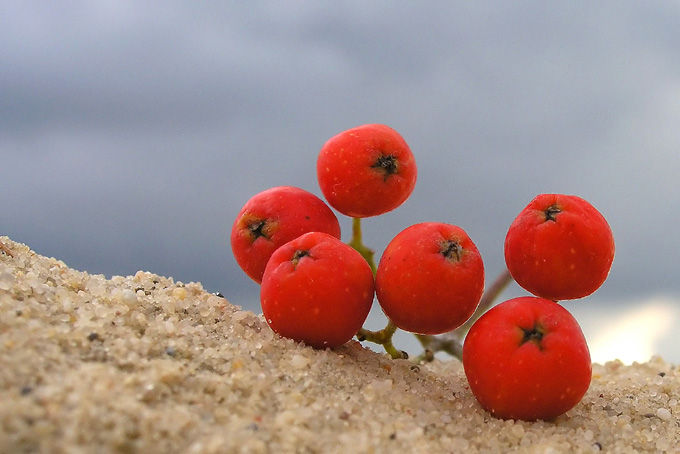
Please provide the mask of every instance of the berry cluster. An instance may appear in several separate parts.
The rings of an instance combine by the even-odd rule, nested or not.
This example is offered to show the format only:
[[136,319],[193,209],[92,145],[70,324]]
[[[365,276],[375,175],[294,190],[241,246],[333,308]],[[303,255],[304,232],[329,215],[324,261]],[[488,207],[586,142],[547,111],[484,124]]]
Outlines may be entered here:
[[[326,141],[317,159],[317,175],[320,188],[328,204],[340,213],[353,218],[353,238],[348,244],[341,241],[339,221],[327,204],[312,193],[290,186],[273,187],[252,197],[239,212],[231,229],[231,245],[235,259],[247,275],[260,284],[261,306],[265,318],[274,332],[316,348],[335,348],[355,337],[379,343],[395,358],[407,356],[392,345],[392,336],[397,328],[414,333],[426,349],[425,359],[432,358],[432,350],[445,350],[461,359],[471,390],[482,406],[496,417],[531,420],[555,418],[578,403],[590,385],[591,365],[587,344],[578,323],[558,301],[585,297],[599,288],[608,276],[615,253],[612,232],[603,216],[585,200],[574,196],[544,193],[535,198],[512,223],[505,239],[505,260],[508,269],[485,294],[485,270],[480,252],[465,231],[456,225],[436,222],[419,223],[405,228],[389,242],[376,267],[372,252],[361,241],[361,219],[386,213],[399,207],[412,193],[417,179],[416,161],[408,145],[394,129],[384,125],[368,124],[345,131]],[[492,300],[512,278],[533,296],[514,298],[489,309]],[[389,321],[386,328],[377,332],[362,329],[375,297]]]

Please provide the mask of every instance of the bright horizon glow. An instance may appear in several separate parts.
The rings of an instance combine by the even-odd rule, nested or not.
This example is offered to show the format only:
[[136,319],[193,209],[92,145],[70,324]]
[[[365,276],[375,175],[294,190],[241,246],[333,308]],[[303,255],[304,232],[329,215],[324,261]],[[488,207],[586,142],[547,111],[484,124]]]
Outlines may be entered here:
[[602,324],[589,320],[589,330],[584,329],[589,345],[593,362],[603,364],[608,361],[619,360],[625,364],[648,361],[654,356],[661,356],[664,360],[671,361],[664,354],[662,342],[671,336],[673,328],[680,320],[680,311],[671,300],[659,298],[654,298],[614,316],[610,310],[605,316],[597,317],[601,320],[611,320]]

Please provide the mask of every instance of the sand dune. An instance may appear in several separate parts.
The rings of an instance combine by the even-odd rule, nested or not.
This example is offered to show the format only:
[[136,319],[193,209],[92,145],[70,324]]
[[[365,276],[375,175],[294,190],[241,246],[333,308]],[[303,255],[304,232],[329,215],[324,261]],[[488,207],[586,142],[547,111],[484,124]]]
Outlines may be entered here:
[[203,290],[199,283],[184,284],[146,272],[111,279],[71,269],[61,261],[40,256],[26,246],[0,236],[7,249],[0,258],[0,452],[99,453],[374,453],[527,452],[531,453],[602,452],[680,452],[680,371],[658,357],[647,363],[624,366],[620,361],[595,366],[592,386],[580,404],[553,422],[498,421],[481,409],[467,387],[461,365],[454,360],[417,365],[405,360],[392,360],[353,341],[334,351],[317,351],[274,335],[262,318]]

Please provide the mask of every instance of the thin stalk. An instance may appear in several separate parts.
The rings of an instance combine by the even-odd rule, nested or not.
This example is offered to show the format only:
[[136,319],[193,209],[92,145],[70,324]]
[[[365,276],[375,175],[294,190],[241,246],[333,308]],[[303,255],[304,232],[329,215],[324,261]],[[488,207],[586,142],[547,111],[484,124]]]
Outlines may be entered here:
[[[379,331],[372,331],[362,328],[359,331],[355,336],[361,341],[367,341],[381,345],[390,356],[395,359],[408,357],[406,352],[399,350],[394,347],[392,339],[397,327],[389,318],[386,327]],[[362,239],[361,218],[353,218],[352,227],[352,238],[348,244],[362,255],[369,265],[375,277],[377,269],[374,258],[374,251],[365,245]]]
[[352,237],[348,245],[349,245],[362,255],[369,265],[375,277],[377,269],[374,258],[374,251],[365,245],[362,240],[361,222],[361,218],[353,218],[352,223]]
[[462,362],[462,342],[452,337],[415,334],[416,338],[418,339],[425,350],[423,354],[417,358],[416,357],[417,362],[428,362],[434,360],[434,355],[436,352],[443,351],[456,358]]
[[372,331],[361,328],[357,334],[357,338],[361,341],[367,341],[381,345],[382,345],[386,352],[394,359],[405,359],[409,357],[406,352],[396,349],[393,344],[392,340],[394,334],[398,328],[392,321],[388,319],[387,327],[379,331]]

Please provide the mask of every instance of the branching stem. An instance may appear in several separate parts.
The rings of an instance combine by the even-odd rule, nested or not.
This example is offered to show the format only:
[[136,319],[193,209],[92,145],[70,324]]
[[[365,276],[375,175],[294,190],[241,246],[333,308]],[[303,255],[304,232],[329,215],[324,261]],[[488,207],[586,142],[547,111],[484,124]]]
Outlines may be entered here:
[[406,352],[396,349],[393,344],[392,338],[398,327],[389,319],[387,325],[384,329],[377,331],[372,331],[361,328],[356,337],[361,341],[363,340],[382,345],[386,352],[394,359],[405,359],[409,357]]
[[423,354],[417,358],[417,362],[428,362],[433,360],[436,352],[442,351],[447,353],[456,358],[462,362],[462,342],[450,336],[438,336],[415,334],[416,338],[418,339],[425,350]]
[[[356,336],[361,341],[367,341],[381,345],[392,358],[406,358],[409,356],[404,352],[399,350],[394,347],[392,339],[397,327],[389,318],[387,325],[384,329],[377,331],[372,331],[362,328],[359,331]],[[377,268],[374,258],[374,251],[362,243],[361,218],[353,218],[352,229],[352,238],[348,244],[362,255],[369,265],[375,277]]]
[[[512,281],[512,277],[507,269],[499,275],[485,292],[476,311],[466,323],[452,332],[436,336],[430,335],[414,334],[426,351],[416,359],[420,361],[432,361],[436,352],[443,351],[462,361],[462,347],[465,336],[473,324],[489,309],[500,294]],[[361,328],[355,337],[361,341],[367,341],[381,345],[392,358],[408,358],[407,353],[395,348],[392,339],[398,327],[389,319],[387,325],[383,330],[373,331]],[[375,277],[377,268],[374,258],[374,251],[362,243],[361,218],[353,218],[352,229],[352,238],[348,244],[362,255],[369,265]]]

